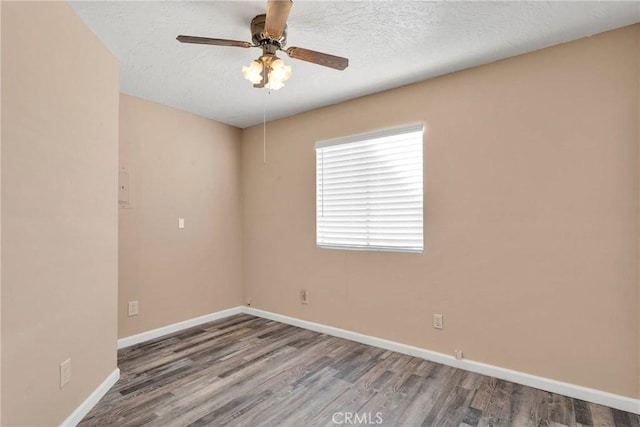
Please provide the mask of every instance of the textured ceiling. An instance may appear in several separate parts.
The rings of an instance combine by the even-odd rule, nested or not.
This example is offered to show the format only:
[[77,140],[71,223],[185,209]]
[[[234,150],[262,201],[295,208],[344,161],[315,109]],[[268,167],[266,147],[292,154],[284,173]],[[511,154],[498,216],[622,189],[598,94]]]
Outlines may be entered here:
[[640,22],[640,1],[612,2],[437,2],[415,1],[295,1],[288,22],[288,45],[308,48],[350,58],[350,66],[343,72],[280,56],[293,68],[293,75],[284,88],[267,94],[265,89],[255,89],[241,75],[241,67],[259,56],[261,51],[256,49],[181,44],[174,39],[179,34],[251,41],[249,23],[254,16],[266,11],[266,0],[225,2],[91,1],[70,1],[71,6],[119,59],[121,64],[121,91],[242,128],[262,121],[265,102],[267,107],[267,121],[519,54],[631,24]]

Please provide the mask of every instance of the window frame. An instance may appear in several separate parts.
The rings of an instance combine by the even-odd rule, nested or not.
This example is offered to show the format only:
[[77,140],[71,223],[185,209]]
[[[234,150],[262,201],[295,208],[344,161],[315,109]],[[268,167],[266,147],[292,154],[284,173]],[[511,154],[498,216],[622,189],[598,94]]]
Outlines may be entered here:
[[[316,195],[315,199],[316,207],[315,211],[316,221],[316,247],[323,249],[335,249],[377,252],[424,253],[424,157],[424,123],[420,122],[373,131],[318,141],[315,144],[315,158],[316,164],[315,177]],[[400,136],[400,135],[420,132],[420,179],[415,181],[420,183],[421,199],[420,208],[421,248],[375,245],[340,244],[320,243],[320,222],[319,182],[320,174],[318,168],[318,157],[323,148],[368,141],[388,137]],[[369,215],[363,215],[362,218],[366,218]]]

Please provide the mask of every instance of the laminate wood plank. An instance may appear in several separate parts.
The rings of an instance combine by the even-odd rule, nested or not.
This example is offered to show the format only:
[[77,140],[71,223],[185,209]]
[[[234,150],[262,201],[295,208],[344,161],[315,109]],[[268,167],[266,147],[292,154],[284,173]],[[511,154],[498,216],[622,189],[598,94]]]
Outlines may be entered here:
[[601,405],[590,403],[589,406],[592,415],[593,427],[608,427],[615,426],[614,416],[611,409]]
[[365,388],[370,388],[374,390],[374,391],[378,391],[382,389],[391,379],[394,375],[394,373],[388,370],[385,370],[375,377],[371,383],[365,383]]
[[381,360],[379,357],[385,351],[381,349],[371,348],[371,351],[367,351],[363,353],[358,357],[354,359],[348,364],[344,365],[339,368],[339,372],[336,377],[353,384],[361,377],[379,364]]
[[387,395],[392,395],[401,391],[406,393],[407,385],[407,380],[413,375],[413,371],[419,364],[419,359],[410,357],[406,358],[402,357],[397,360],[402,364],[394,363],[390,369],[394,374],[388,382],[381,388],[380,392]]
[[574,410],[573,399],[568,397],[556,394],[551,394],[551,403],[549,404],[550,412],[549,420],[566,425],[572,425],[576,423]]
[[[435,406],[437,400],[441,393],[440,383],[433,377],[429,378],[421,377],[422,378],[418,383],[418,390],[414,393],[406,396],[410,401],[401,415],[395,417],[391,414],[384,414],[388,421],[396,423],[399,425],[405,425],[418,426],[422,424],[429,413]],[[424,373],[419,370],[416,372]]]
[[539,426],[544,427],[569,427],[565,424],[564,424],[549,420],[544,420],[540,422]]
[[478,424],[481,417],[482,413],[481,411],[470,406],[464,408],[464,412],[462,415],[462,420],[460,425],[476,427]]
[[358,380],[359,385],[366,389],[370,388],[376,391],[380,390],[388,384],[395,374],[395,372],[391,370],[396,359],[395,356],[388,357],[385,352],[380,358],[377,364],[362,375]]
[[540,404],[544,401],[546,393],[542,391],[518,384],[514,384],[511,399],[511,421],[514,425],[526,427],[537,427],[541,421],[541,417],[539,412]]
[[[234,326],[242,324],[243,325],[255,320],[257,319],[253,317],[245,314],[239,314],[237,315],[231,316],[221,321],[212,322],[207,324],[217,330],[222,330],[227,329]],[[271,321],[267,321],[264,325],[270,324],[271,325],[277,326],[276,322]],[[209,326],[204,326],[205,329]],[[178,332],[179,336],[181,334]]]
[[180,385],[176,384],[175,390],[188,390],[188,393],[180,393],[174,392],[174,397],[163,406],[154,410],[160,419],[166,422],[183,413],[195,410],[201,403],[209,400],[215,391],[226,387],[227,383],[211,373],[211,371],[204,370],[201,378],[191,378],[190,381],[183,381]]
[[515,384],[501,380],[497,380],[493,389],[490,399],[487,404],[479,421],[478,426],[480,427],[502,425],[512,425],[511,414],[511,401],[509,398],[514,388]]
[[631,427],[631,419],[630,414],[616,409],[612,409],[613,416],[615,425],[615,427]]
[[492,396],[498,384],[498,379],[490,377],[484,377],[477,389],[473,399],[470,406],[483,412],[491,402]]
[[265,390],[273,390],[278,391],[269,399],[261,402],[255,405],[247,411],[237,417],[234,421],[234,425],[246,425],[251,426],[260,424],[264,418],[265,414],[271,413],[271,408],[277,408],[289,397],[294,388],[291,384],[292,380],[299,377],[300,369],[293,370],[286,369],[273,376],[256,387],[256,391]]
[[421,425],[424,426],[432,426],[441,416],[441,412],[447,409],[447,403],[451,403],[450,401],[454,398],[457,388],[463,377],[463,370],[455,369],[439,391],[439,395],[432,406],[430,411],[426,415]]
[[573,399],[573,403],[576,423],[579,423],[583,425],[591,425],[593,424],[590,407],[588,403],[584,401],[577,399]]
[[176,352],[168,357],[175,358],[179,358],[188,357],[192,359],[205,359],[214,360],[219,357],[227,355],[239,348],[242,348],[245,343],[240,341],[244,338],[251,338],[253,330],[249,328],[241,328],[235,331],[230,335],[222,337],[218,337],[210,341],[199,342],[182,349],[181,347],[180,352]]
[[229,422],[246,412],[254,405],[271,397],[273,393],[268,390],[257,393],[250,393],[246,395],[239,396],[203,416],[189,425],[189,427],[197,427],[206,426],[214,424],[219,425]]
[[[279,413],[276,419],[279,425],[298,425],[303,426],[312,425],[311,420],[319,415],[321,411],[329,405],[340,395],[350,388],[348,383],[340,381],[330,381],[315,389],[314,393],[309,395],[306,401],[296,400],[299,405],[296,409],[292,411],[288,417],[283,417]],[[327,420],[331,419],[327,416]],[[295,390],[293,393],[296,394]]]
[[84,426],[156,426],[161,427],[204,426],[333,426],[335,414],[353,414],[349,426],[381,421],[381,426],[556,426],[581,426],[640,427],[639,416],[461,370],[401,354],[256,317],[240,314],[192,328],[120,350],[118,356],[121,378],[79,425]]
[[148,412],[144,412],[138,413],[128,418],[119,420],[115,425],[126,427],[135,427],[143,425],[147,425],[155,421],[157,421],[158,417],[154,412],[150,411]]
[[381,426],[388,426],[395,425],[398,421],[409,409],[414,398],[419,395],[421,388],[425,386],[423,381],[418,381],[419,376],[412,374],[410,375],[396,374],[398,378],[397,381],[403,380],[397,388],[393,387],[399,391],[392,392],[388,389],[384,392],[378,394],[386,397],[379,406],[370,409],[364,412],[368,414],[380,414],[382,421]]
[[460,387],[455,387],[454,391],[447,400],[444,408],[439,413],[434,424],[445,427],[454,427],[459,425],[465,414],[465,410],[473,396],[473,392],[467,389]]
[[284,399],[276,411],[272,409],[261,422],[264,425],[306,425],[302,423],[307,416],[312,417],[316,415],[320,410],[332,401],[345,390],[349,388],[349,384],[341,380],[334,377],[336,370],[330,367],[326,367],[285,393],[280,394]]
[[305,420],[306,424],[305,425],[317,426],[324,425],[330,425],[335,424],[332,419],[334,414],[339,413],[357,413],[362,406],[373,397],[376,393],[374,390],[362,388],[356,391],[352,388],[348,388],[330,403],[323,408],[313,417],[311,417]]
[[[431,374],[434,369],[438,364],[430,361],[424,360],[420,360],[419,364],[415,370],[416,375],[418,375],[424,378],[428,378]],[[466,378],[476,377],[478,376],[469,372],[470,375]],[[475,387],[468,387],[464,387],[470,389]],[[467,381],[467,379],[464,380]]]
[[83,422],[87,425],[96,426],[108,424],[113,425],[121,423],[125,420],[129,420],[134,419],[139,412],[139,405],[143,405],[148,408],[154,408],[173,398],[173,394],[168,392],[163,393],[146,399],[140,399],[133,405],[122,404],[113,408],[102,417],[98,417],[99,413],[93,412],[87,416]]
[[[238,330],[244,330],[244,333],[248,336],[252,334],[254,330],[251,328],[239,327],[239,328],[219,330],[210,332],[203,335],[196,336],[186,340],[181,340],[180,344],[172,346],[173,353],[181,353],[190,350],[209,347],[210,343],[215,341],[216,344],[221,344],[226,337],[229,342],[229,336],[233,337],[237,337]],[[179,357],[183,355],[176,355]]]

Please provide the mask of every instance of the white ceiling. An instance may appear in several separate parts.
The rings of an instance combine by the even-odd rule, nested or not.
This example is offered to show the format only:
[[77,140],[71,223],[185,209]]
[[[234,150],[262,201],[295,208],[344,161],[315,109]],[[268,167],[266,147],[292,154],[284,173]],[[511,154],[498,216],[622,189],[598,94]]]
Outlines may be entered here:
[[266,90],[253,88],[241,75],[241,67],[261,55],[261,50],[214,46],[181,44],[174,39],[180,34],[251,41],[249,23],[254,16],[266,12],[266,1],[216,1],[186,2],[178,1],[69,1],[75,11],[121,61],[121,91],[239,127],[245,127],[262,122],[265,102],[267,106],[267,120],[275,119],[519,54],[635,23],[640,22],[640,1],[564,2],[515,1],[503,2],[353,1],[322,1],[296,0],[288,20],[288,46],[302,47],[350,58],[350,66],[343,72],[281,56],[293,69],[293,75],[284,88],[267,95]]

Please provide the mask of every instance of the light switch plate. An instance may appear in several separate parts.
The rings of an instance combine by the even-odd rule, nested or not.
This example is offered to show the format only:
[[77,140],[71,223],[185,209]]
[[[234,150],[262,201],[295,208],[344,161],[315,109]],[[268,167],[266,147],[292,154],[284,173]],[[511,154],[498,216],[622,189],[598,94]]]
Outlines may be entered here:
[[184,218],[178,218],[178,228],[180,229],[184,229],[185,227],[185,222]]

